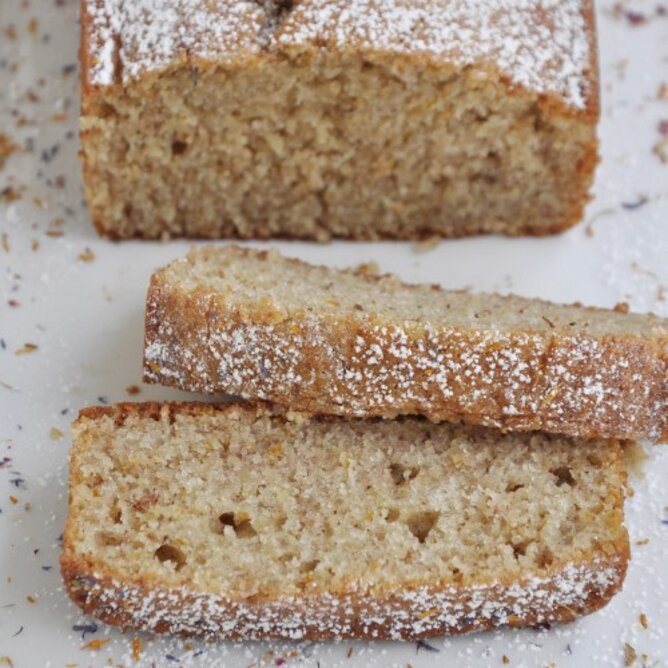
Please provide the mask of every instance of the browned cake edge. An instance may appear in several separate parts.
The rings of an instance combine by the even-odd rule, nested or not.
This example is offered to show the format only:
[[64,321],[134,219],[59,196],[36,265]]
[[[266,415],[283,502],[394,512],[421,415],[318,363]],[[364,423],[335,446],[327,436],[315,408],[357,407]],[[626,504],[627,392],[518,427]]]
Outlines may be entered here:
[[417,323],[412,326],[351,314],[340,318],[294,312],[287,319],[269,303],[250,303],[242,309],[227,307],[224,296],[201,291],[186,292],[168,283],[161,269],[152,276],[148,294],[145,320],[144,381],[196,392],[234,394],[245,398],[268,400],[300,411],[352,417],[393,417],[404,414],[419,414],[435,421],[463,422],[514,431],[544,431],[584,438],[602,438],[668,440],[668,337],[654,339],[637,335],[614,335],[598,338],[557,329],[548,332],[521,330],[490,340],[484,333],[469,329],[441,329]]
[[[623,585],[629,558],[628,536],[621,522],[625,474],[621,469],[621,454],[618,460],[619,487],[615,490],[615,504],[619,511],[619,538],[598,548],[576,563],[554,563],[541,576],[465,586],[459,585],[418,582],[395,590],[367,591],[360,589],[322,592],[286,597],[278,591],[242,600],[229,599],[221,595],[187,588],[170,589],[149,578],[134,578],[95,563],[78,554],[70,536],[79,518],[69,514],[65,531],[61,567],[66,588],[73,601],[87,613],[105,622],[122,628],[216,639],[261,639],[265,638],[320,639],[338,638],[411,640],[425,637],[478,631],[500,626],[521,627],[571,621],[602,608]],[[253,411],[282,412],[263,403],[227,405],[195,404],[124,403],[120,405],[83,409],[78,420],[95,420],[110,415],[119,426],[130,417],[159,419],[166,406],[172,417],[178,414],[209,414],[241,406]],[[70,490],[80,482],[75,441],[70,469]]]
[[85,612],[109,624],[123,628],[206,638],[212,640],[227,638],[241,640],[274,638],[323,640],[332,638],[413,640],[427,637],[480,631],[501,626],[521,627],[569,622],[602,608],[622,586],[627,567],[628,549],[612,556],[594,557],[588,562],[557,567],[549,577],[480,587],[416,587],[381,596],[360,592],[281,598],[263,601],[234,601],[218,595],[183,589],[170,590],[155,583],[128,579],[123,574],[107,573],[80,559],[66,546],[61,561],[62,573],[69,596]]
[[[551,93],[538,95],[539,105],[553,117],[574,118],[595,129],[600,117],[600,83],[597,32],[593,0],[583,0],[583,11],[589,42],[590,65],[587,73],[589,88],[586,106],[582,111],[568,106],[558,95]],[[530,225],[504,231],[505,236],[547,236],[562,232],[581,222],[585,207],[592,197],[590,191],[596,168],[600,159],[597,139],[595,133],[580,162],[572,167],[579,175],[579,194],[571,193],[572,203],[568,212],[560,222],[548,227],[536,228]],[[96,86],[89,80],[92,69],[92,21],[86,7],[91,0],[80,0],[81,34],[79,57],[81,65],[81,116],[98,113],[93,111],[103,99],[102,90],[106,95],[122,94],[123,86],[120,82],[110,86]],[[396,234],[360,229],[356,235],[341,237],[358,241],[381,240],[422,240],[434,236],[432,231],[416,230],[410,234]],[[92,208],[90,212],[91,220],[99,235],[113,240],[134,239],[155,239],[139,231],[132,235],[119,235],[118,231],[106,225],[104,211]],[[235,229],[234,233],[224,236],[237,239],[252,238],[260,239],[315,240],[309,235],[301,236],[289,234],[273,233],[261,234],[256,231],[249,235],[244,235]],[[80,153],[86,189],[92,172],[85,149],[91,131],[81,131],[80,135],[82,147]],[[472,225],[449,234],[450,239],[489,233]],[[505,83],[508,96],[522,94],[524,90],[501,72],[498,79]],[[261,56],[246,54],[240,62],[226,66],[233,67],[252,66]],[[203,69],[215,67],[217,63],[196,59],[196,65]],[[432,59],[425,55],[412,55],[413,60],[432,64]],[[192,64],[189,59],[185,58],[174,63],[173,67]],[[199,236],[184,234],[186,238],[214,238],[221,235]],[[155,73],[148,72],[143,77],[159,76],[161,72]],[[491,68],[481,65],[482,70]]]

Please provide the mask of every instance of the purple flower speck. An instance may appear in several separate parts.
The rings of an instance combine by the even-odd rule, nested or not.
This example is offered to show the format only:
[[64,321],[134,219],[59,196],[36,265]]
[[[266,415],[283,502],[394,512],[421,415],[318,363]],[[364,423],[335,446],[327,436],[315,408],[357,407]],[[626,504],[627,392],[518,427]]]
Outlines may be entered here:
[[82,633],[82,640],[85,640],[87,634],[95,634],[98,630],[98,625],[94,622],[89,623],[73,625],[73,631]]
[[418,640],[416,643],[416,653],[418,653],[421,649],[430,652],[437,653],[441,651],[433,646],[422,640]]

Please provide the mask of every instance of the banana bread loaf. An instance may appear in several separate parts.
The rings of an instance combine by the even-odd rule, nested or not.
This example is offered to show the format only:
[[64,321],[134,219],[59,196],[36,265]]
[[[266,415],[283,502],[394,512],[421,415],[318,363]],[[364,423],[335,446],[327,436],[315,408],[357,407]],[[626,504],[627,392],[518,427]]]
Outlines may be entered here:
[[92,218],[100,233],[116,238],[178,236],[207,237],[391,238],[448,237],[485,232],[545,234],[566,228],[580,219],[597,159],[598,75],[592,0],[196,0],[82,0],[82,148],[86,191]]

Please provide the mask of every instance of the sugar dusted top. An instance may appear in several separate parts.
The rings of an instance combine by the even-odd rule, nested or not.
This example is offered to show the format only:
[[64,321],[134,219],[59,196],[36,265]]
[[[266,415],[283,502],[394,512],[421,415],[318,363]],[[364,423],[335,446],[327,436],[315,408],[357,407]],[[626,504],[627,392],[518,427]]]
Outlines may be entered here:
[[494,63],[515,83],[540,93],[551,93],[559,95],[576,108],[585,108],[588,96],[587,76],[590,60],[590,49],[585,18],[586,0],[307,0],[296,5],[285,21],[284,27],[277,40],[280,44],[297,43],[317,40],[335,44],[341,48],[353,43],[363,49],[425,54],[450,61],[457,65],[467,65],[483,61]]
[[384,52],[417,53],[463,66],[481,62],[494,63],[512,82],[541,94],[557,95],[573,108],[584,109],[591,95],[588,79],[591,57],[585,14],[591,0],[302,0],[289,7],[276,0],[86,0],[89,22],[90,83],[107,86],[117,80],[127,81],[148,70],[163,68],[178,56],[224,59],[244,53],[261,55],[310,44]]
[[163,68],[179,56],[213,58],[230,57],[243,52],[259,51],[259,35],[266,20],[266,12],[260,4],[251,0],[84,0],[89,23],[88,55],[90,64],[89,81],[94,85],[110,85],[120,80],[129,81],[146,71]]

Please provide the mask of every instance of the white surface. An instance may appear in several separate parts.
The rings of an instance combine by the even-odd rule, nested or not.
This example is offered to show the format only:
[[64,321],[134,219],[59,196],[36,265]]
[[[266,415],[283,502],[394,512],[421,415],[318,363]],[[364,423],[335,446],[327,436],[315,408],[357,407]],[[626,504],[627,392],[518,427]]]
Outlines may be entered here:
[[[65,520],[68,425],[80,407],[102,401],[175,398],[178,393],[144,385],[138,397],[129,397],[125,388],[140,383],[143,299],[151,270],[186,251],[187,242],[111,244],[96,237],[83,210],[75,133],[78,99],[77,73],[62,68],[77,62],[76,0],[0,0],[0,129],[29,150],[11,157],[0,175],[0,189],[26,187],[19,201],[0,203],[0,225],[8,250],[0,249],[0,456],[13,460],[0,469],[0,664],[17,666],[112,665],[178,665],[167,653],[182,664],[207,666],[298,665],[499,666],[505,654],[513,666],[623,666],[625,641],[631,644],[648,666],[668,664],[668,490],[668,448],[654,448],[643,476],[631,478],[635,494],[626,505],[634,552],[625,589],[606,609],[576,623],[546,631],[505,631],[430,642],[433,652],[408,644],[385,643],[204,645],[140,636],[141,659],[132,657],[132,638],[100,625],[86,640],[112,640],[99,651],[88,650],[74,625],[91,623],[65,598],[58,571],[59,541]],[[440,282],[449,287],[512,291],[525,295],[608,306],[625,299],[636,309],[668,314],[662,286],[668,284],[668,169],[651,150],[660,139],[659,120],[668,118],[668,99],[658,100],[659,84],[668,84],[668,17],[657,17],[639,26],[612,14],[613,1],[599,3],[603,80],[602,161],[586,222],[564,236],[536,240],[478,239],[442,243],[429,253],[417,254],[412,244],[276,244],[287,254],[342,267],[370,260],[410,281]],[[61,238],[45,235],[57,218],[63,218]],[[651,14],[659,2],[635,2],[633,9]],[[39,346],[33,353],[14,355],[28,341]],[[92,263],[77,258],[87,248],[95,254]],[[9,39],[4,28],[14,23],[18,39]],[[622,206],[648,198],[648,202],[633,211]],[[39,21],[34,35],[26,28],[31,17]],[[59,147],[47,163],[42,152]],[[51,438],[54,427],[66,435],[60,439]],[[648,629],[641,627],[639,614],[647,615]],[[65,113],[66,121],[51,120],[54,113]],[[39,250],[31,250],[32,240],[39,240]],[[21,114],[29,123],[16,127]]]

